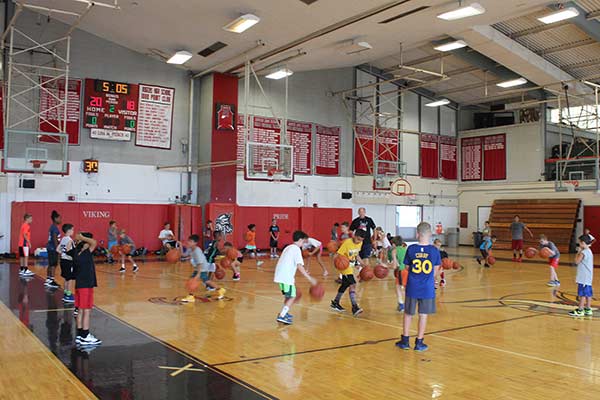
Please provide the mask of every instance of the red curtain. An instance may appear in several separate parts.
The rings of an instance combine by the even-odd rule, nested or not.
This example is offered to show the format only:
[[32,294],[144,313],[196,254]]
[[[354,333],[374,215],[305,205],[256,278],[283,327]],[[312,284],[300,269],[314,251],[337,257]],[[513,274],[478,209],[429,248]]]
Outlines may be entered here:
[[484,150],[483,154],[484,162],[484,180],[502,180],[506,179],[506,134],[497,134],[499,135],[484,136]]
[[473,137],[471,138],[463,138],[461,141],[461,177],[462,181],[476,181],[481,180],[482,176],[481,170],[482,168],[482,137]]
[[439,150],[438,143],[439,137],[435,135],[422,134],[420,140],[421,175],[423,178],[439,178]]
[[441,177],[446,179],[453,180],[457,180],[457,141],[455,137],[441,136],[440,139]]

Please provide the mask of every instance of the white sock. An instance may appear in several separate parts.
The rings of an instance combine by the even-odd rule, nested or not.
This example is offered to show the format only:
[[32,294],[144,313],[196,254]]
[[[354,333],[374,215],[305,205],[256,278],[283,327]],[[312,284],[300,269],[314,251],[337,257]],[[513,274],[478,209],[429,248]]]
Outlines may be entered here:
[[280,313],[280,317],[282,317],[282,318],[286,316],[289,311],[289,307],[288,306],[284,306],[282,309],[282,311]]

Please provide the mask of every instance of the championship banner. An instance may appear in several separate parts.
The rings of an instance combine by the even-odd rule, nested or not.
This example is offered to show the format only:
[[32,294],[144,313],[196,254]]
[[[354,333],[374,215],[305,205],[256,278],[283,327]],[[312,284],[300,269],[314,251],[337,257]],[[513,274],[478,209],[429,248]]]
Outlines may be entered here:
[[457,141],[455,137],[445,136],[440,136],[440,156],[441,172],[440,177],[451,180],[457,180]]
[[294,161],[293,169],[295,174],[299,174],[308,175],[312,173],[312,124],[310,123],[288,120],[287,125],[288,143],[293,146]]
[[[39,128],[40,132],[58,133],[61,126],[64,115],[64,108],[60,103],[59,99],[65,99],[65,78],[56,79],[55,77],[40,76],[40,82],[43,89],[40,89],[39,104],[40,117],[39,120]],[[69,145],[79,145],[81,92],[82,81],[79,79],[70,78],[67,91],[67,116],[65,133],[67,133]],[[41,136],[39,141],[48,142],[55,142],[57,138],[49,136]]]
[[461,181],[478,181],[482,179],[482,137],[473,137],[471,138],[463,138],[461,141]]
[[372,167],[373,169],[373,127],[362,125],[354,125],[354,175],[368,175],[373,174]]
[[315,166],[315,173],[319,175],[339,175],[339,156],[341,127],[328,127],[316,124],[316,143]]
[[483,143],[484,174],[483,178],[485,180],[502,180],[506,179],[506,134],[497,134],[499,135],[483,136]]
[[[399,161],[399,131],[396,129],[379,127],[377,133],[377,152],[378,150],[377,160],[392,161]],[[398,174],[398,164],[379,163],[377,174],[391,173]]]
[[439,135],[421,134],[420,139],[420,148],[421,170],[421,177],[426,178],[433,178],[437,179],[439,176]]
[[138,112],[137,121],[137,130],[135,144],[137,146],[164,149],[171,149],[172,131],[172,125],[174,102],[175,89],[164,87],[139,84]]
[[244,170],[245,166],[243,162],[245,159],[245,150],[246,152],[245,143],[245,135],[246,133],[244,123],[245,125],[245,116],[242,114],[237,114],[237,122],[236,126],[237,134],[237,159],[238,163],[236,166],[237,170]]

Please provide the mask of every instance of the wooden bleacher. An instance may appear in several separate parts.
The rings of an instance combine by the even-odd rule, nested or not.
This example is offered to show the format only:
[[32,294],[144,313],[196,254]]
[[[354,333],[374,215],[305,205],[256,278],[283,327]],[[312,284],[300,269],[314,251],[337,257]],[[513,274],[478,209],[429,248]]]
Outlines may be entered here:
[[497,236],[497,241],[494,247],[498,249],[511,249],[511,241],[510,226],[515,215],[519,215],[521,220],[532,231],[534,238],[529,237],[528,232],[524,232],[524,248],[538,246],[539,235],[544,234],[557,245],[560,252],[567,253],[574,250],[575,234],[575,228],[581,204],[580,199],[556,199],[552,200],[532,199],[516,199],[512,200],[496,200],[493,205],[490,217],[490,223],[493,234]]

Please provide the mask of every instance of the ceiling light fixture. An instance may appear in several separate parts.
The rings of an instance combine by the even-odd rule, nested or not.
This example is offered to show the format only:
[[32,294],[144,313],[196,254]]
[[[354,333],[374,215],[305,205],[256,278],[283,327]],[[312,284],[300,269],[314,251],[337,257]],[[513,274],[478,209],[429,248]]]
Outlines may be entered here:
[[573,18],[579,15],[579,10],[574,7],[567,7],[569,8],[562,9],[542,17],[536,18],[540,21],[546,24],[550,24],[568,19]]
[[504,88],[510,88],[523,85],[527,83],[528,82],[526,79],[521,77],[521,78],[506,81],[495,84],[499,87]]
[[267,75],[266,74],[266,78],[271,79],[278,80],[292,75],[293,73],[294,72],[287,68],[280,68],[271,73]]
[[454,40],[456,41],[449,42],[435,46],[434,49],[438,51],[445,52],[454,50],[466,47],[467,43],[462,40]]
[[242,33],[256,24],[260,21],[260,18],[255,15],[251,14],[245,14],[223,27],[224,30],[235,33]]
[[370,50],[372,49],[372,45],[365,41],[360,41],[356,42],[352,41],[344,45],[341,49],[345,54],[350,55],[359,53]]
[[485,8],[478,3],[472,3],[468,5],[460,7],[451,11],[446,12],[437,16],[437,18],[449,21],[470,17],[478,15],[485,13]]
[[424,106],[431,107],[437,107],[445,105],[450,104],[450,100],[446,99],[442,99],[440,100],[424,104],[426,105]]
[[172,64],[179,64],[177,65],[183,64],[193,57],[192,53],[185,51],[181,50],[183,51],[177,51],[172,57],[167,60],[167,63]]

